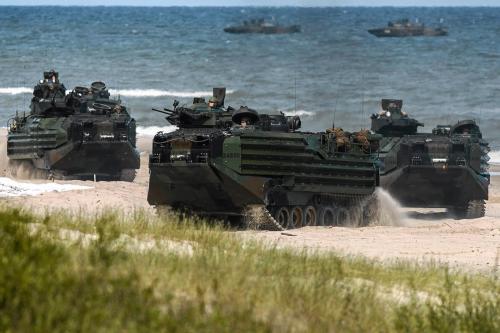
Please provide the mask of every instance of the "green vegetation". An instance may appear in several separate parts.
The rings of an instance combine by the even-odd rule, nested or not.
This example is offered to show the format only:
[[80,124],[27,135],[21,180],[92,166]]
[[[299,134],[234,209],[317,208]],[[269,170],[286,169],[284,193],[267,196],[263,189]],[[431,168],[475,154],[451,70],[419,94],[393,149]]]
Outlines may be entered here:
[[169,215],[162,219],[140,212],[130,217],[109,213],[93,217],[68,217],[62,213],[39,217],[14,208],[0,207],[0,331],[23,332],[250,332],[496,332],[500,332],[500,282],[495,274],[469,275],[453,272],[438,266],[420,266],[404,263],[389,266],[358,258],[342,258],[332,254],[297,253],[242,239],[235,233],[194,221],[181,221]]

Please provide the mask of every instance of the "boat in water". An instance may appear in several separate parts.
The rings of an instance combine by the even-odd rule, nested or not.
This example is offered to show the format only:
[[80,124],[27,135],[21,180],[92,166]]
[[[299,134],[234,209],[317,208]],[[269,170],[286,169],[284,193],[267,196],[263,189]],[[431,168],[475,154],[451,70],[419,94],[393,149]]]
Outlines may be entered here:
[[228,33],[233,33],[237,34],[248,33],[271,34],[276,34],[297,33],[301,32],[301,26],[299,25],[284,26],[280,25],[260,19],[253,19],[248,21],[244,21],[242,25],[226,27],[224,31]]
[[411,22],[407,19],[403,19],[395,22],[389,22],[386,27],[373,29],[368,30],[369,33],[378,37],[402,37],[425,36],[445,36],[449,34],[446,28],[440,27],[435,28],[431,27],[428,27],[421,23],[417,22]]

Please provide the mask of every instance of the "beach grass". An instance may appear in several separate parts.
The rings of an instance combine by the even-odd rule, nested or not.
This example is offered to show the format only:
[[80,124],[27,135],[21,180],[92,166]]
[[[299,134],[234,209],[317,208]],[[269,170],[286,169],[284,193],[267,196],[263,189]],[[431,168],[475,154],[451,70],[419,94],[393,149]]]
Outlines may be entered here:
[[0,205],[0,331],[7,332],[500,332],[500,282],[498,272],[466,273],[435,264],[419,264],[407,262],[383,263],[362,258],[279,248],[202,221],[170,215],[159,216],[141,211],[128,215],[110,211],[88,216],[83,212],[71,216],[62,212],[39,215],[17,208]]

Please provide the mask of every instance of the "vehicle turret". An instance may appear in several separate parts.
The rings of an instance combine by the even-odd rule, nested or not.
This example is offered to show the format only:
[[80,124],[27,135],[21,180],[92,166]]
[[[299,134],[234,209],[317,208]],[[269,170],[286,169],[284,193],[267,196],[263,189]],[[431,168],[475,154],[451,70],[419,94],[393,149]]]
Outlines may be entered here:
[[232,126],[232,121],[231,119],[234,109],[230,107],[225,108],[224,104],[226,88],[213,88],[213,95],[207,104],[204,97],[194,97],[191,105],[187,106],[179,106],[179,101],[175,100],[172,109],[165,108],[161,110],[153,108],[153,111],[159,112],[167,115],[165,119],[171,124],[180,128],[228,128]]
[[420,126],[424,126],[424,124],[412,118],[410,118],[406,112],[402,111],[403,102],[402,100],[388,99],[382,99],[381,105],[382,111],[371,115],[371,130],[379,134],[386,136],[398,136],[409,135],[417,133],[417,128]]

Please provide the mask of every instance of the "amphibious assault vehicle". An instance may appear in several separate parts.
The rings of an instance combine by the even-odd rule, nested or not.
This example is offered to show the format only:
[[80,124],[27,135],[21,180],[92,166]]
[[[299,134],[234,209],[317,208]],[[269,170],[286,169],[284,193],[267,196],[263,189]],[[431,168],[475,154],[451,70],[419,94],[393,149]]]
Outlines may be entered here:
[[403,19],[395,22],[389,22],[387,26],[382,28],[371,29],[367,31],[377,37],[402,37],[425,36],[446,36],[449,32],[444,28],[440,27],[436,28],[427,27],[423,24],[417,22],[413,23],[407,19]]
[[228,33],[233,33],[237,34],[248,33],[273,34],[298,33],[302,31],[300,25],[282,26],[274,23],[268,22],[262,19],[254,19],[249,21],[244,21],[242,25],[238,26],[233,26],[227,27],[223,30]]
[[485,215],[485,202],[488,198],[489,175],[488,170],[489,150],[488,143],[483,140],[479,126],[472,120],[466,120],[460,121],[454,125],[439,125],[430,133],[417,133],[417,128],[424,125],[409,117],[402,109],[402,100],[384,100],[382,102],[382,111],[372,115],[372,130],[376,133],[383,135],[380,145],[379,156],[381,162],[380,169],[380,184],[405,206],[414,207],[445,207],[458,218],[477,218]]
[[[204,99],[195,98],[191,107],[181,106],[175,101],[173,110],[164,109],[167,121],[179,128],[171,133],[159,132],[154,138],[149,162],[150,174],[148,202],[153,205],[184,209],[199,215],[220,217],[236,223],[256,207],[264,214],[264,227],[291,228],[309,225],[332,225],[347,220],[354,221],[355,207],[367,206],[378,183],[378,174],[372,152],[376,150],[376,142],[368,131],[349,134],[336,127],[320,133],[299,132],[301,122],[299,116],[261,114],[245,106],[238,108],[224,107],[225,88],[215,88],[213,97],[207,105]],[[357,221],[366,222],[367,215],[359,217]]]
[[30,113],[26,115],[17,115],[8,122],[7,153],[10,161],[29,161],[36,169],[45,170],[48,177],[59,178],[87,178],[133,180],[136,171],[139,167],[139,154],[135,147],[136,143],[136,123],[120,100],[111,99],[105,84],[101,82],[93,82],[90,88],[76,87],[68,95],[63,84],[59,82],[59,77],[57,71],[44,72],[44,78],[34,89]]

